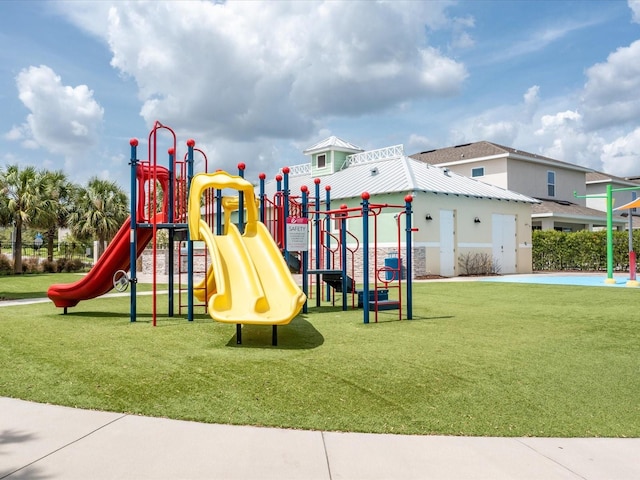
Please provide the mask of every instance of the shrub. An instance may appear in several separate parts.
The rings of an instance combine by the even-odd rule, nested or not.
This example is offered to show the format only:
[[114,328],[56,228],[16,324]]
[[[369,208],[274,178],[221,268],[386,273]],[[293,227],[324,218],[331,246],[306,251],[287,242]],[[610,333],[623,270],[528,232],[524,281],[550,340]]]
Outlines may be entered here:
[[65,258],[60,258],[55,261],[55,271],[56,273],[60,273],[65,271],[66,265],[69,260]]
[[[607,266],[607,231],[593,231],[563,232],[552,230],[535,230],[532,237],[533,243],[532,255],[533,269],[537,271],[550,270],[605,270]],[[628,231],[613,231],[613,267],[620,270],[628,270],[629,252]],[[633,231],[633,249],[637,252],[640,247],[640,231]]]
[[72,259],[72,260],[68,262],[68,271],[71,272],[78,272],[84,270],[85,266],[82,260],[78,259]]
[[29,257],[27,258],[23,258],[22,265],[22,273],[38,273],[42,272],[38,258]]
[[498,274],[500,271],[500,267],[490,254],[484,253],[467,253],[460,256],[458,260],[461,271],[461,275],[485,275]]
[[58,259],[56,263],[56,272],[60,273],[61,272],[67,272],[65,273],[82,271],[85,269],[85,265],[82,260],[78,259]]
[[45,259],[45,260],[41,262],[41,267],[43,272],[46,273],[56,273],[57,271],[57,262],[55,261],[51,261],[47,259]]
[[13,263],[4,255],[0,254],[0,275],[9,275],[13,273]]

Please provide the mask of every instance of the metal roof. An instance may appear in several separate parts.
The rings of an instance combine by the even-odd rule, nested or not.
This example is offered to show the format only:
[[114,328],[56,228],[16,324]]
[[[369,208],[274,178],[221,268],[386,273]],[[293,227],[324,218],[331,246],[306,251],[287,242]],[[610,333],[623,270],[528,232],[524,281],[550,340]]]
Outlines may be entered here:
[[[333,174],[320,177],[322,191],[327,185],[331,187],[331,199],[358,198],[365,191],[372,195],[391,193],[409,193],[422,192],[522,202],[534,204],[539,202],[536,199],[471,178],[456,174],[447,169],[434,166],[406,156],[375,161],[350,166]],[[301,186],[306,185],[311,195],[315,192],[314,178],[310,175],[289,176],[289,190],[292,195],[299,195]],[[273,195],[276,189],[276,182],[272,180],[266,184],[266,194]],[[320,195],[324,199],[324,191]]]

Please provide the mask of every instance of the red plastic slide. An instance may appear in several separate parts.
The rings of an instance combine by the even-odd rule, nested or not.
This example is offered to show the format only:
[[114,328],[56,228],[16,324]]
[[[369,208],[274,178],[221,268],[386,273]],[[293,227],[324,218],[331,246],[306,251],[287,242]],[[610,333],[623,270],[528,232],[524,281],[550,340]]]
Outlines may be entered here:
[[[91,299],[102,295],[108,292],[113,288],[113,275],[119,270],[128,271],[130,266],[130,232],[131,220],[129,217],[119,230],[105,251],[87,275],[74,283],[66,284],[55,284],[50,286],[47,293],[49,298],[53,301],[56,307],[73,307],[83,300]],[[153,236],[153,228],[137,228],[137,256],[140,255]]]

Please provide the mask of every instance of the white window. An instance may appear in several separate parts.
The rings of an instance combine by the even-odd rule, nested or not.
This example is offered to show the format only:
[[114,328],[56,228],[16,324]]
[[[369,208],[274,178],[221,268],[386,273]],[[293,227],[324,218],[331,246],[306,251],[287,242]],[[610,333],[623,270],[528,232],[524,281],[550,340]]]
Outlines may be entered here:
[[547,174],[547,178],[548,196],[551,197],[555,197],[555,189],[556,185],[555,172],[553,171],[548,171]]
[[476,167],[471,169],[471,177],[480,177],[484,176],[484,167]]
[[[632,201],[635,201],[637,198],[637,193],[636,191],[632,191],[631,193],[631,197]],[[634,208],[630,210],[632,213],[636,213],[637,212],[637,208]]]
[[326,166],[326,154],[321,154],[317,156],[317,168],[325,168]]

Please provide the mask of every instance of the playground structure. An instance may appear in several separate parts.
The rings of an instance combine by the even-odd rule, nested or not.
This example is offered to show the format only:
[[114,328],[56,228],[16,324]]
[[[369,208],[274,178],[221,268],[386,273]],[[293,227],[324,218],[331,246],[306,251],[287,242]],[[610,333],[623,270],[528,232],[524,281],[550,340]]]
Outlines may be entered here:
[[[371,203],[368,192],[362,192],[360,205],[348,208],[345,204],[336,209],[331,207],[331,186],[325,186],[324,201],[320,197],[321,178],[314,178],[314,194],[310,195],[308,186],[301,186],[301,195],[293,195],[289,190],[289,168],[285,167],[276,177],[276,191],[272,202],[265,195],[264,175],[260,177],[261,218],[269,227],[275,240],[291,268],[302,274],[302,289],[309,299],[315,298],[316,307],[321,307],[321,299],[335,302],[335,293],[342,293],[342,309],[347,311],[349,294],[352,308],[363,307],[363,323],[370,323],[370,311],[374,312],[377,323],[379,311],[397,309],[399,319],[403,319],[403,305],[406,301],[406,319],[412,319],[412,235],[417,229],[412,227],[412,195],[406,195],[404,205]],[[382,259],[379,244],[380,217],[383,212],[394,212],[393,218],[396,235],[393,258]],[[301,228],[304,233],[302,241],[297,241],[294,247],[289,244],[291,228],[295,230]],[[347,221],[360,222],[361,239],[348,230]],[[388,299],[389,289],[396,289],[396,299]],[[362,288],[356,289],[356,280],[360,281]],[[308,305],[304,304],[303,313],[307,313]]]
[[[311,298],[309,280],[316,285],[316,302],[319,307],[322,291],[321,278],[326,284],[326,299],[336,292],[342,293],[343,309],[347,309],[347,295],[351,294],[354,309],[356,293],[364,312],[364,322],[369,323],[369,310],[377,311],[396,307],[402,316],[402,298],[401,217],[405,218],[407,265],[407,318],[411,319],[411,197],[406,197],[406,206],[369,204],[369,196],[363,193],[361,207],[330,210],[330,187],[326,187],[325,210],[320,211],[319,178],[315,180],[316,190],[313,210],[309,208],[308,190],[303,187],[300,196],[291,196],[288,189],[288,167],[276,178],[277,192],[271,200],[264,192],[266,175],[260,173],[260,195],[256,198],[253,185],[244,178],[244,164],[238,164],[238,176],[223,172],[207,173],[207,156],[195,146],[195,140],[187,140],[187,152],[181,161],[176,157],[176,136],[172,129],[156,122],[149,135],[147,160],[137,160],[138,139],[131,139],[131,213],[91,271],[79,281],[64,285],[52,285],[48,291],[49,298],[66,313],[80,302],[103,295],[113,288],[123,291],[130,287],[130,321],[135,323],[137,315],[137,260],[150,243],[153,260],[152,285],[154,327],[157,319],[157,242],[159,230],[166,230],[168,238],[168,317],[175,315],[174,291],[176,278],[180,313],[186,307],[188,320],[193,321],[194,307],[200,306],[216,321],[236,324],[237,343],[241,343],[241,324],[273,325],[272,343],[277,345],[277,326],[287,324],[302,310],[307,313],[307,297]],[[397,267],[378,267],[376,234],[378,214],[385,208],[397,208],[398,250]],[[347,246],[347,219],[363,218],[363,289],[356,292],[353,256],[356,249]],[[312,246],[293,251],[287,246],[288,223],[292,218],[306,227],[309,222],[318,227],[303,231],[304,244]],[[169,168],[159,165],[157,160],[158,134],[161,130],[170,133]],[[204,270],[194,272],[194,241],[204,241]],[[370,287],[368,234],[371,222],[374,230],[373,290]],[[302,279],[302,291],[294,280],[290,270],[297,260]],[[194,174],[194,156],[197,151],[203,158],[204,172]],[[390,301],[381,295],[397,282],[398,299]],[[339,223],[337,234],[327,226]],[[204,275],[198,282],[194,281],[194,273]],[[347,252],[350,248],[351,263],[348,269]],[[174,244],[180,245],[176,259]],[[237,195],[223,195],[233,190]],[[314,261],[316,268],[308,268]]]
[[[607,223],[606,227],[607,237],[606,243],[607,251],[607,277],[604,282],[607,284],[615,284],[616,282],[613,276],[613,272],[614,268],[613,263],[613,202],[613,192],[630,191],[636,191],[640,189],[639,187],[620,188],[613,188],[611,184],[606,184],[606,191],[604,195],[579,195],[574,190],[574,197],[579,198],[602,198],[606,200],[607,214]],[[629,257],[629,271],[630,277],[627,282],[627,286],[634,287],[640,286],[636,278],[636,254],[633,248],[633,232],[632,209],[640,207],[640,200],[636,199],[626,204],[616,208],[615,210],[629,210],[628,215],[629,222],[628,229],[629,237],[628,241]]]

